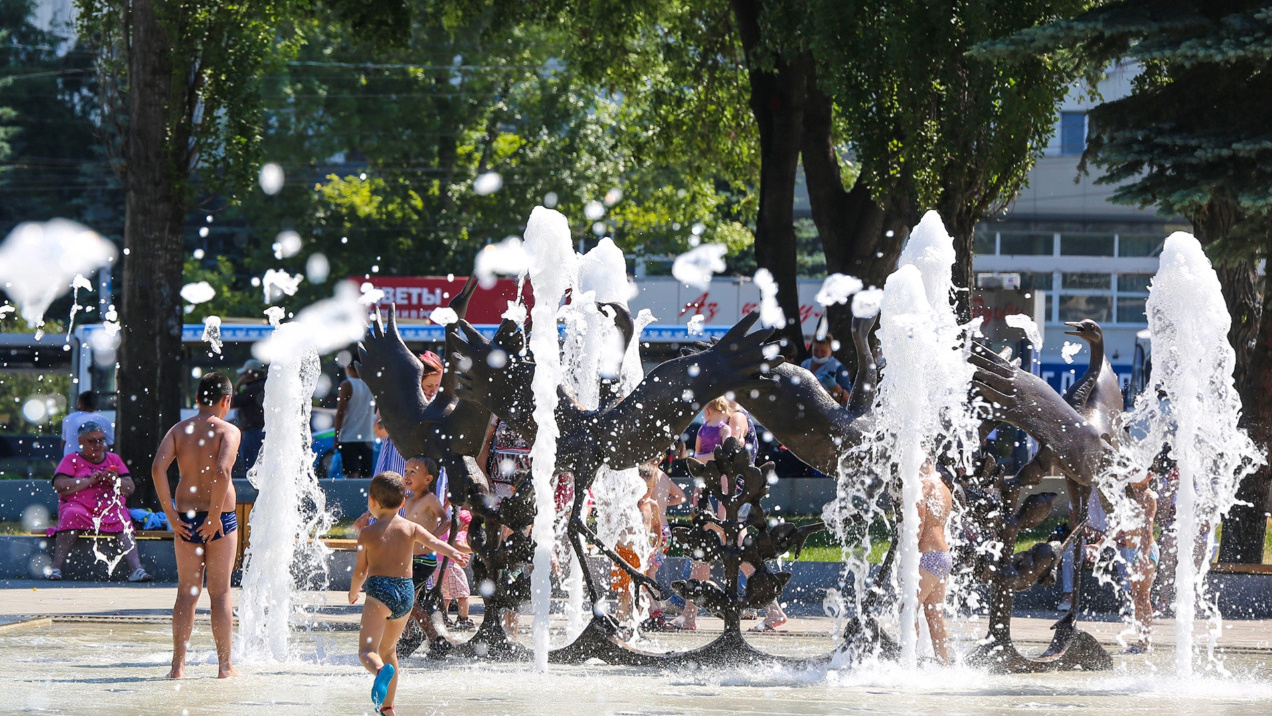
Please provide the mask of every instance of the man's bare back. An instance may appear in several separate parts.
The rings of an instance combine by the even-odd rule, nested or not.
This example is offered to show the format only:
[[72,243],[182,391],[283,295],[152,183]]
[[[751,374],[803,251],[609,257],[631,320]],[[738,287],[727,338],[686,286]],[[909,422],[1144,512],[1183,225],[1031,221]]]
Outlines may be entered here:
[[[217,649],[219,678],[237,675],[231,659],[232,621],[230,581],[237,545],[236,496],[231,476],[240,441],[239,429],[223,420],[230,408],[233,386],[225,375],[214,372],[202,376],[197,397],[198,415],[175,425],[163,438],[150,469],[157,496],[176,536],[174,547],[178,570],[178,590],[173,612],[173,657],[170,678],[184,676],[186,654],[193,627],[195,606],[205,584],[211,600],[212,630]],[[175,458],[181,475],[175,496],[170,490],[167,471]]]
[[[233,464],[241,437],[238,427],[213,415],[201,414],[180,422],[170,430],[160,450],[171,441],[180,474],[180,481],[173,497],[177,511],[189,511],[204,512],[212,509],[213,496],[218,492],[219,465]],[[218,507],[223,513],[235,510],[236,496],[232,482],[230,482]]]

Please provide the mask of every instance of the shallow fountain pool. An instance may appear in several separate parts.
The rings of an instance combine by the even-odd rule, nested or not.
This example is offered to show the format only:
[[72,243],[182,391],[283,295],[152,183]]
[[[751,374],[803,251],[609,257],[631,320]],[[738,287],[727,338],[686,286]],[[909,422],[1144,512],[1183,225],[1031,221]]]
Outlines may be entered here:
[[[487,715],[660,714],[1017,713],[1023,710],[1085,709],[1101,713],[1134,714],[1189,713],[1264,714],[1272,695],[1267,654],[1228,654],[1226,663],[1232,678],[1197,678],[1183,682],[1173,675],[1172,653],[1163,649],[1148,660],[1119,658],[1114,672],[995,676],[961,668],[922,667],[911,672],[888,666],[851,671],[766,668],[667,672],[603,666],[550,666],[545,674],[527,664],[435,663],[419,658],[407,659],[398,698],[399,714]],[[243,664],[241,678],[223,682],[213,678],[215,662],[205,624],[195,632],[188,679],[176,683],[164,678],[171,649],[168,623],[158,620],[152,623],[58,623],[0,633],[0,652],[7,666],[0,674],[0,711],[12,713],[122,714],[130,713],[322,715],[370,713],[370,677],[355,661],[352,632],[342,631],[293,636],[297,660],[287,664]],[[823,640],[810,637],[768,637],[786,642],[806,640],[812,653],[823,651]]]

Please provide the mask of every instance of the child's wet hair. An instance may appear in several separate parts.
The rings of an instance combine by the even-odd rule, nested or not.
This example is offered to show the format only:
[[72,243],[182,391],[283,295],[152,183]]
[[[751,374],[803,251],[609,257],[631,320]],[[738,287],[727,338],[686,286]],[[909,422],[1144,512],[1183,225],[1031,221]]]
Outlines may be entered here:
[[369,495],[382,507],[388,509],[398,509],[404,501],[406,491],[401,474],[390,471],[385,471],[374,476],[371,481],[368,490]]
[[201,377],[197,392],[197,400],[199,404],[206,406],[215,406],[220,400],[233,395],[233,385],[227,376],[218,372],[210,372]]
[[726,397],[718,397],[708,403],[706,407],[715,411],[721,414],[728,415],[730,412],[730,406]]
[[417,455],[408,458],[406,462],[420,462],[424,467],[427,473],[435,478],[438,474],[439,470],[437,462],[432,458],[422,455]]

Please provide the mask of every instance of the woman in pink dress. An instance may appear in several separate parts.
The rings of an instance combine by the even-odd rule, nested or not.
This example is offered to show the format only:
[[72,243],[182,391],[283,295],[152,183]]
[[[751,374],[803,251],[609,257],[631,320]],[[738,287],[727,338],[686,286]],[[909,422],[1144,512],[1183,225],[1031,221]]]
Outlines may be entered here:
[[55,536],[53,564],[46,576],[51,580],[62,579],[61,570],[77,537],[84,531],[102,534],[118,534],[121,551],[130,570],[129,582],[149,581],[151,577],[141,566],[125,500],[134,491],[135,486],[126,466],[118,454],[106,451],[106,439],[102,427],[95,422],[85,422],[78,430],[79,451],[65,456],[55,471],[53,486],[59,497],[58,524],[48,532]]

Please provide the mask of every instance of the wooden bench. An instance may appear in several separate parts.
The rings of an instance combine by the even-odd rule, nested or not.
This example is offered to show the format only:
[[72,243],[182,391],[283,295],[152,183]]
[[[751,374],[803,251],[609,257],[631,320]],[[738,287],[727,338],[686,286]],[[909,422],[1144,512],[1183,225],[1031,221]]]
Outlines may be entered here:
[[1250,564],[1228,563],[1215,563],[1211,565],[1210,572],[1220,574],[1249,574],[1272,575],[1272,564]]

